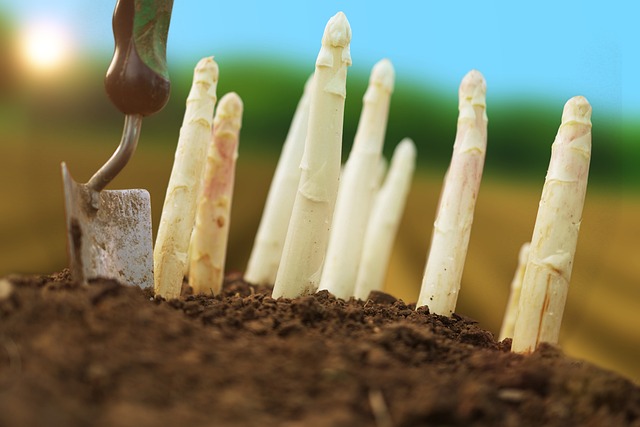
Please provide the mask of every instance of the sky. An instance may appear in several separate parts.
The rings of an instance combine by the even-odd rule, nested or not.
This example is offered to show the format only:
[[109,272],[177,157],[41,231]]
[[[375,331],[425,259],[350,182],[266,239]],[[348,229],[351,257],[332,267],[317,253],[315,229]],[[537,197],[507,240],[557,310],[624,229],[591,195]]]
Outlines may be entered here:
[[[395,66],[397,80],[423,81],[455,93],[460,80],[470,69],[479,69],[487,80],[488,98],[538,97],[561,105],[572,96],[583,95],[592,103],[595,115],[599,110],[629,118],[640,118],[640,85],[636,81],[640,67],[640,28],[635,21],[640,14],[640,2],[619,0],[599,1],[407,1],[324,0],[320,1],[175,0],[167,52],[169,64],[183,62],[194,64],[203,56],[215,55],[218,59],[241,53],[272,55],[276,58],[294,58],[313,67],[326,21],[339,10],[345,12],[352,29],[351,51],[354,67],[368,71],[379,59],[389,58]],[[13,15],[19,28],[26,27],[31,23],[46,21],[63,29],[71,44],[70,55],[81,56],[89,52],[103,52],[109,56],[114,48],[110,22],[115,0],[0,0],[0,9]]]

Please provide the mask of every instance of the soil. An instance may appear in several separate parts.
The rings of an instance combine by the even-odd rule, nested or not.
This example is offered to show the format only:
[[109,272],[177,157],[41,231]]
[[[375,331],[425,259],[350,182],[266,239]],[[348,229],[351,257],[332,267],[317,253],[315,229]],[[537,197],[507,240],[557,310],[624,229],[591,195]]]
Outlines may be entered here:
[[67,271],[49,276],[9,277],[10,284],[0,282],[0,425],[7,426],[273,426],[640,426],[640,387],[629,380],[585,362],[569,358],[558,349],[547,345],[529,356],[509,353],[510,341],[496,342],[493,335],[465,316],[441,317],[382,293],[373,293],[368,301],[339,300],[324,292],[291,300],[270,298],[270,288],[249,286],[237,276],[228,276],[222,296],[190,296],[168,301],[153,297],[151,291],[104,281],[87,286],[74,286]]

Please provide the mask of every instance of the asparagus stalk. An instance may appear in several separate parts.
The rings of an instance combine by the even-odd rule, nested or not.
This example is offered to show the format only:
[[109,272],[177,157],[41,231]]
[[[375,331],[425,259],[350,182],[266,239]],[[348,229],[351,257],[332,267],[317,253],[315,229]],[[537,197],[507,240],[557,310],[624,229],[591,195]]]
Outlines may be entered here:
[[264,210],[245,274],[245,280],[255,284],[270,285],[274,284],[281,257],[300,177],[300,164],[303,154],[308,122],[310,103],[309,104],[311,82],[313,75],[306,82],[303,94],[298,104],[275,171],[270,187]]
[[388,164],[387,161],[382,154],[380,157],[378,166],[374,182],[374,202],[376,197],[375,194],[377,194],[381,187],[387,173]]
[[225,95],[220,99],[214,119],[212,140],[208,150],[200,195],[198,199],[195,223],[189,253],[190,257],[189,284],[195,293],[209,292],[214,295],[219,293],[223,283],[233,190],[243,107],[242,101],[238,95],[232,92]]
[[373,290],[382,290],[393,244],[404,209],[415,166],[416,154],[416,147],[411,139],[405,138],[399,143],[394,152],[388,176],[375,198],[365,235],[361,261],[359,265],[354,295],[361,300],[365,300]]
[[373,67],[368,87],[363,99],[363,107],[353,146],[349,158],[346,163],[341,177],[329,240],[326,258],[319,289],[326,289],[337,297],[345,299],[353,294],[361,256],[365,232],[372,204],[386,128],[391,94],[393,90],[394,72],[391,61],[383,59]]
[[512,351],[524,353],[534,351],[541,342],[556,344],[558,337],[569,285],[586,191],[591,151],[591,106],[584,97],[579,96],[571,99],[565,104],[561,124],[552,147],[552,153],[533,233],[530,252],[523,281],[512,345]]
[[472,70],[462,80],[459,91],[459,114],[456,137],[450,166],[446,175],[433,231],[431,245],[417,306],[428,306],[432,313],[449,316],[455,311],[473,219],[475,204],[481,181],[487,140],[486,85],[484,78],[478,71]]
[[518,263],[515,274],[512,280],[510,288],[510,292],[500,333],[499,340],[503,340],[509,337],[513,337],[514,328],[518,312],[519,299],[520,299],[522,283],[527,262],[530,247],[530,243],[526,242],[521,247],[518,258]]
[[218,66],[212,57],[201,59],[195,68],[193,83],[187,99],[185,114],[162,212],[154,251],[155,293],[166,298],[177,298],[180,294],[188,260],[188,250],[195,217],[196,206],[207,149],[211,134],[214,108],[217,100],[216,93],[218,78]]
[[301,164],[301,175],[281,260],[273,291],[273,297],[293,297],[314,292],[318,287],[327,246],[329,231],[337,192],[341,161],[341,151],[347,68],[351,63],[350,48],[351,30],[346,16],[340,11],[328,21],[322,40],[322,45],[316,61],[316,67],[311,89],[310,112],[304,152]]
[[4,278],[0,278],[0,302],[4,300],[10,296],[12,294],[13,290],[13,285],[8,279]]

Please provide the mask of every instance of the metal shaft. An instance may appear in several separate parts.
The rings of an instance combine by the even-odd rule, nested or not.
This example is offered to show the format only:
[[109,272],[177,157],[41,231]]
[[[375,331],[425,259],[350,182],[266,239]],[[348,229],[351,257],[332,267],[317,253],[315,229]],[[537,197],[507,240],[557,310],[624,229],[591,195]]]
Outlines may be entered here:
[[86,185],[92,190],[98,192],[102,191],[118,174],[126,165],[132,156],[136,149],[140,133],[142,121],[142,115],[134,114],[129,115],[125,115],[125,120],[123,133],[121,141],[117,149],[111,157],[91,178]]

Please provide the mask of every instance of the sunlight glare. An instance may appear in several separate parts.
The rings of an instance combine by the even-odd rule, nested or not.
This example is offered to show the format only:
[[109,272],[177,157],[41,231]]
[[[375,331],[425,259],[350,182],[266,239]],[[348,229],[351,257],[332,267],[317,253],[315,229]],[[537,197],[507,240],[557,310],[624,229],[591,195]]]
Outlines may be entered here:
[[46,72],[53,71],[60,68],[70,57],[71,44],[64,29],[61,27],[51,22],[45,22],[39,21],[27,26],[23,32],[22,41],[22,53],[27,66],[32,70],[38,72]]

